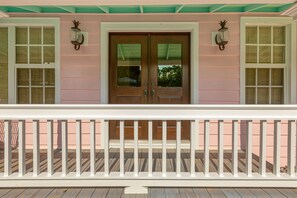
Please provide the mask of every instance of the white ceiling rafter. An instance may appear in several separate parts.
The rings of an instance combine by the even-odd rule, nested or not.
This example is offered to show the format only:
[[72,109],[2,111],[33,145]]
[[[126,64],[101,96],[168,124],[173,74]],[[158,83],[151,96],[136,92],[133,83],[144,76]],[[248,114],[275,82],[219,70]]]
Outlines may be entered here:
[[58,8],[70,13],[76,13],[76,9],[74,7],[66,6],[68,7],[64,6],[55,6]]
[[0,18],[8,18],[10,16],[8,14],[2,11],[0,11]]
[[[179,0],[161,0],[163,1],[157,0],[114,0],[110,1],[102,0],[59,0],[17,0],[10,1],[4,0],[0,2],[0,6],[33,6],[31,5],[40,6],[47,6],[51,5],[56,6],[89,6],[93,5],[94,6],[98,5],[102,6],[123,5],[180,5],[181,1]],[[295,3],[295,0],[249,0],[248,2],[245,0],[227,0],[228,4],[284,4]],[[210,0],[183,0],[182,3],[184,5],[195,5],[210,4],[210,1]],[[212,0],[211,4],[226,4],[226,0]]]
[[139,5],[140,13],[144,13],[144,10],[142,5]]
[[108,14],[109,12],[109,8],[105,6],[98,6],[97,4],[97,7],[105,13]]
[[268,4],[260,4],[256,5],[250,5],[244,8],[244,12],[250,12],[266,7],[270,5]]
[[227,4],[217,4],[219,5],[214,5],[210,7],[209,12],[211,13],[216,12],[225,7]]
[[41,12],[41,8],[36,6],[17,6],[17,8],[18,8],[32,12],[36,13],[40,13]]
[[180,5],[175,8],[175,13],[179,13],[184,7],[184,5]]

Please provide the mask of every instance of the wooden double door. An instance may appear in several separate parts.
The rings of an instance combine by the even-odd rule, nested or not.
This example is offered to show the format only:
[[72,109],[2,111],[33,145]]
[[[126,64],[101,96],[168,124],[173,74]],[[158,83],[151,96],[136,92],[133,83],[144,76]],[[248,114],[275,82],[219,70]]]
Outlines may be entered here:
[[[109,38],[110,43],[109,50],[109,104],[190,104],[190,63],[189,65],[190,55],[190,35],[187,33],[172,33],[168,34],[162,33],[140,33],[136,34],[118,33],[110,33]],[[148,121],[139,121],[139,139],[147,140],[148,134]],[[110,130],[110,139],[119,139],[119,121],[112,121],[109,126]],[[167,121],[167,139],[175,139],[176,133],[176,121]],[[161,139],[162,135],[162,130],[161,121],[153,121],[153,139]],[[125,139],[133,139],[133,121],[125,121]],[[182,121],[182,139],[189,139],[189,122]]]

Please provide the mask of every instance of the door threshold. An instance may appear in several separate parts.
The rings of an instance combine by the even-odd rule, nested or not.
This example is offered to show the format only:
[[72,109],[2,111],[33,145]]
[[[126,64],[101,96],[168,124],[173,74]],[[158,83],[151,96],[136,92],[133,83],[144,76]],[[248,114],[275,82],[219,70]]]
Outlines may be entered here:
[[[110,148],[119,148],[120,146],[120,141],[115,139],[113,139],[109,141]],[[175,149],[176,147],[176,140],[167,140],[166,143],[166,148],[171,149]],[[139,140],[138,143],[138,148],[148,148],[148,140]],[[162,140],[153,140],[152,144],[154,149],[155,148],[161,149],[162,147]],[[184,149],[189,149],[190,147],[190,141],[188,140],[181,140],[181,148]],[[134,140],[125,140],[124,142],[125,146],[123,147],[128,148],[134,148]]]

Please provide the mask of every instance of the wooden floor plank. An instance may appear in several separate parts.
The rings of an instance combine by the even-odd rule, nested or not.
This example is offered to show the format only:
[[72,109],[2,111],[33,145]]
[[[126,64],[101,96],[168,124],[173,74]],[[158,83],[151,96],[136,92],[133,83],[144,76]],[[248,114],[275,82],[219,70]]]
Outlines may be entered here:
[[105,198],[107,195],[109,191],[109,188],[96,188],[93,193],[91,197],[92,198],[100,198],[98,197],[102,198]]
[[19,198],[26,198],[31,197],[40,189],[36,188],[28,188],[17,197]]
[[6,194],[10,191],[13,190],[8,188],[6,189],[0,189],[0,197],[5,195]]
[[15,188],[13,189],[1,197],[2,198],[12,198],[17,197],[27,189],[24,188]]
[[221,188],[221,189],[225,195],[226,197],[231,198],[240,198],[241,197],[238,193],[234,188]]
[[62,198],[72,198],[77,196],[81,190],[81,188],[68,188],[66,192],[63,194]]
[[32,198],[44,198],[48,196],[49,193],[53,191],[53,188],[39,188],[39,189],[36,193],[32,195]]
[[223,192],[220,188],[207,188],[208,193],[209,193],[212,198],[226,198],[225,194]]
[[47,198],[58,198],[62,197],[67,190],[67,188],[54,188],[53,191],[50,192],[50,194],[48,194]]
[[262,188],[264,191],[272,197],[275,198],[286,198],[286,196],[284,195],[276,189],[274,188]]
[[250,191],[257,197],[265,198],[269,198],[272,197],[263,190],[259,188],[249,188]]
[[77,197],[82,198],[90,198],[94,192],[95,190],[95,188],[81,188],[81,190],[77,196]]
[[161,188],[151,188],[149,189],[150,197],[153,198],[164,198],[166,196],[165,193],[165,189],[160,187]]
[[120,198],[124,192],[124,188],[120,188],[116,187],[117,188],[111,188],[108,193],[106,197],[107,198]]
[[293,189],[289,188],[280,188],[277,190],[287,197],[297,197],[297,194]]
[[169,198],[173,197],[171,198],[176,198],[180,197],[178,188],[165,188],[165,193],[166,197],[171,197]]
[[193,192],[194,192],[197,198],[211,198],[210,194],[209,193],[206,188],[193,188]]
[[196,198],[195,194],[193,190],[193,188],[179,188],[180,197],[183,198]]
[[248,188],[235,188],[235,189],[241,197],[248,198],[252,198],[256,197],[251,191],[250,192]]

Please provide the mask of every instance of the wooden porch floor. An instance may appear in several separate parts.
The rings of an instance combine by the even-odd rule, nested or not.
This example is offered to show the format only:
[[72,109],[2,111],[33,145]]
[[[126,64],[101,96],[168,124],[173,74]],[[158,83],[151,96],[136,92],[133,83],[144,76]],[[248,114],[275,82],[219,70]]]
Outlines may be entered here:
[[293,198],[297,197],[297,189],[293,188],[278,188],[280,189],[272,188],[150,188],[148,194],[144,195],[124,195],[124,188],[26,188],[16,188],[12,189],[0,189],[0,198],[13,198],[18,197],[29,198],[73,198],[77,197],[78,198],[257,198],[264,198],[268,197],[277,198]]
[[[120,160],[119,149],[111,148],[110,151],[110,159],[109,163],[111,172],[119,172],[120,167],[119,158]],[[176,172],[176,156],[175,149],[167,149],[167,159],[166,163],[167,167],[167,172]],[[134,156],[133,149],[125,149],[125,172],[134,172]],[[161,172],[162,164],[162,149],[153,149],[153,172]],[[190,153],[189,149],[181,149],[181,172],[189,172],[190,168]],[[148,172],[147,162],[148,154],[147,149],[139,149],[139,172]],[[96,150],[96,172],[104,172],[104,150]],[[54,172],[62,172],[62,155],[60,149],[56,149],[54,153]],[[210,155],[209,172],[218,172],[218,156],[217,151],[210,151]],[[75,150],[68,150],[68,172],[76,172],[76,155]],[[83,150],[82,157],[82,172],[89,172],[90,168],[90,155],[89,150]],[[198,151],[196,153],[195,172],[204,172],[204,157],[203,153]],[[232,168],[232,155],[231,151],[224,151],[224,172],[231,172]],[[40,150],[40,172],[47,172],[47,157],[46,150]],[[27,172],[33,172],[33,154],[31,149],[26,151],[26,168]],[[238,151],[238,172],[245,172],[245,151]],[[12,151],[12,173],[18,172],[18,150],[16,149]],[[259,172],[259,157],[253,153],[252,170],[254,172]],[[0,172],[4,172],[4,154],[2,149],[0,152]],[[273,164],[266,162],[267,172],[273,172]]]

